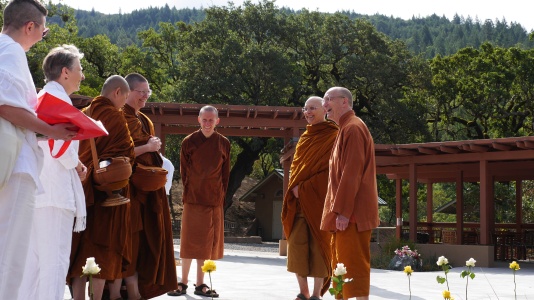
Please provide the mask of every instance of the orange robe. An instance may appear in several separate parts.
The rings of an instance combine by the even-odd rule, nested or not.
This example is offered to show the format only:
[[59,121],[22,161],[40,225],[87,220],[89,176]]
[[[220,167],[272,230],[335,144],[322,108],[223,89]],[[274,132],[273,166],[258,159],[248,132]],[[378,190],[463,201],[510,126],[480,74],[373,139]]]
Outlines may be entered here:
[[[320,230],[320,222],[324,204],[328,180],[328,162],[334,141],[337,135],[338,129],[337,125],[331,121],[326,121],[313,125],[307,125],[307,129],[302,135],[297,143],[291,167],[288,188],[284,198],[281,217],[284,231],[286,237],[290,237],[296,214],[300,210],[303,214],[314,239],[318,241],[321,249],[321,254],[330,275],[332,272],[330,264],[331,258],[331,254],[329,245],[331,237],[331,233]],[[325,277],[322,291],[322,295],[327,291],[330,283],[330,277]],[[298,185],[299,198],[296,198],[291,190]]]
[[[102,207],[101,203],[107,198],[107,194],[94,188],[92,176],[94,170],[91,149],[89,140],[80,141],[79,158],[88,169],[87,176],[83,184],[87,208],[87,225],[85,231],[73,234],[71,257],[67,278],[79,277],[88,257],[94,257],[102,270],[94,277],[109,280],[121,278],[122,274],[131,261],[130,203],[112,207]],[[122,156],[129,157],[132,164],[134,157],[134,145],[131,139],[122,110],[115,108],[109,99],[99,96],[94,99],[89,107],[83,110],[85,114],[92,107],[91,117],[102,122],[108,131],[110,135],[95,138],[96,150],[100,159]],[[129,198],[129,189],[127,185],[120,194]]]
[[191,259],[219,259],[223,257],[224,247],[224,214],[223,210],[224,200],[228,184],[230,171],[230,141],[216,131],[208,138],[199,130],[184,138],[181,147],[180,171],[184,188],[183,195],[183,201],[184,205],[181,224],[180,257]]
[[[336,258],[348,268],[346,278],[354,278],[353,282],[344,286],[343,296],[347,298],[368,295],[370,270],[369,262],[370,256],[370,231],[379,225],[378,206],[378,196],[376,178],[376,170],[374,144],[372,137],[367,127],[361,119],[355,116],[354,110],[342,115],[339,122],[340,129],[330,157],[328,186],[321,223],[321,229],[330,232],[336,232],[336,218],[338,214],[348,218],[350,231],[334,233],[333,241],[340,240],[349,241],[358,239],[364,243],[364,250],[362,254],[362,248],[354,249],[352,243],[336,243],[344,249],[334,248],[332,255],[335,256],[332,262],[336,264]],[[346,262],[343,258],[344,253],[352,257],[363,257],[360,261],[355,264]],[[354,237],[346,236],[351,233]],[[356,256],[352,253],[361,253]]]
[[[130,188],[131,194],[132,234],[133,246],[138,248],[132,251],[132,263],[125,275],[128,276],[133,275],[137,270],[139,278],[139,288],[143,298],[153,298],[172,290],[177,289],[176,272],[172,230],[169,205],[164,186],[157,191],[149,192],[138,191],[131,183]],[[153,123],[146,115],[141,112],[136,113],[132,107],[126,104],[124,108],[124,113],[132,139],[136,147],[147,144],[148,140],[155,134]],[[163,162],[158,152],[147,152],[135,158],[135,162],[148,166],[154,166],[161,167]]]

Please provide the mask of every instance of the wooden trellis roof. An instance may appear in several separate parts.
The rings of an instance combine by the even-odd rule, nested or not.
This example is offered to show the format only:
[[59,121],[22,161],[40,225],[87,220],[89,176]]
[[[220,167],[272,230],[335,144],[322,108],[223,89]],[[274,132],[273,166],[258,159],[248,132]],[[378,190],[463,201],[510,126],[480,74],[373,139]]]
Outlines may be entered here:
[[421,182],[429,181],[440,182],[454,181],[459,172],[463,172],[465,181],[478,181],[480,176],[480,161],[489,161],[489,171],[496,180],[503,181],[521,179],[534,179],[534,135],[525,137],[517,137],[493,139],[473,140],[395,145],[379,144],[375,145],[376,165],[378,174],[387,174],[391,178],[398,178],[407,179],[409,175],[409,164],[417,165],[417,177]]
[[[306,122],[300,107],[264,106],[240,105],[221,105],[216,104],[212,106],[217,108],[219,112],[220,123],[218,126],[218,131],[227,136],[248,136],[271,137],[283,137],[290,138],[294,136],[299,136],[306,126]],[[198,123],[197,119],[200,109],[206,104],[170,103],[148,103],[141,111],[149,116],[154,123],[162,124],[162,134],[188,134],[198,129]]]

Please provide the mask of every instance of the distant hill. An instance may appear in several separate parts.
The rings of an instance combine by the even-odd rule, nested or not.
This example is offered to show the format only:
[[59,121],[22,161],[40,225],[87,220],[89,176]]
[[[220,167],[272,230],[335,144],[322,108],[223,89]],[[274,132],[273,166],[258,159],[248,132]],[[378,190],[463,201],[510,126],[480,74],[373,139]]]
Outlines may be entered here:
[[[518,23],[509,23],[505,20],[481,20],[456,15],[452,20],[434,15],[422,18],[414,18],[407,20],[377,14],[373,15],[364,15],[349,11],[340,12],[353,19],[360,18],[366,19],[375,26],[377,30],[394,39],[399,39],[404,41],[412,52],[431,58],[438,54],[448,55],[468,46],[478,47],[484,42],[488,41],[498,46],[505,47],[518,46],[525,49],[534,47],[534,42],[528,40],[528,32]],[[105,14],[93,11],[76,10],[75,15],[78,22],[79,34],[83,37],[89,37],[99,34],[107,35],[114,44],[124,47],[133,43],[139,46],[140,42],[137,37],[137,32],[145,30],[151,27],[157,28],[160,22],[168,22],[173,23],[181,21],[188,23],[200,22],[206,17],[204,9],[177,9],[165,5],[165,7],[136,10],[127,14]],[[287,8],[280,8],[289,13],[300,13]],[[60,21],[52,19],[51,22]]]

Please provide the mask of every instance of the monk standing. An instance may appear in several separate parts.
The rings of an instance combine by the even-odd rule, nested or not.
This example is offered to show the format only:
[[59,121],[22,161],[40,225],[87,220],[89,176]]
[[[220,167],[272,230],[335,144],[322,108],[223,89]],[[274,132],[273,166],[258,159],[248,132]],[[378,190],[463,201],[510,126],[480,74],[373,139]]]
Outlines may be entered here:
[[[93,256],[101,268],[101,272],[92,278],[94,296],[95,300],[101,300],[106,280],[114,280],[122,277],[122,273],[131,262],[130,203],[109,207],[100,206],[107,197],[106,193],[98,190],[94,187],[93,178],[94,165],[89,140],[82,140],[80,144],[79,155],[80,161],[88,167],[87,176],[83,184],[87,210],[87,221],[86,230],[80,233],[74,233],[73,238],[68,278],[72,283],[74,300],[81,300],[85,298],[86,277],[80,277],[87,258]],[[82,110],[94,119],[101,121],[108,131],[110,135],[95,138],[97,156],[102,159],[125,156],[130,158],[130,162],[134,162],[134,144],[131,138],[122,109],[130,92],[127,81],[122,76],[114,75],[106,80],[102,88],[101,95],[93,99],[89,107]],[[121,193],[129,198],[127,185]],[[112,299],[120,299],[120,295],[110,295]]]
[[224,247],[224,214],[223,210],[224,200],[228,184],[230,171],[230,145],[229,140],[214,130],[219,121],[217,108],[210,106],[205,106],[200,109],[198,120],[201,129],[184,138],[181,146],[180,167],[181,176],[184,188],[183,195],[183,210],[181,226],[180,256],[182,260],[182,282],[178,282],[178,289],[167,294],[171,296],[177,296],[185,294],[188,287],[188,276],[193,258],[197,260],[197,275],[194,294],[210,297],[218,297],[218,294],[204,283],[204,274],[201,269],[205,259],[215,260],[223,257]]
[[[300,290],[296,300],[319,300],[328,289],[330,283],[331,265],[331,251],[329,246],[332,233],[320,230],[320,221],[322,214],[328,179],[328,162],[334,141],[337,135],[338,127],[334,122],[325,120],[326,111],[322,106],[322,97],[310,97],[306,102],[303,110],[305,118],[309,124],[297,143],[290,171],[288,190],[284,198],[282,212],[282,222],[285,234],[288,239],[288,251],[287,270],[296,274]],[[309,292],[307,277],[314,277],[313,294]]]
[[[124,274],[129,299],[153,298],[177,288],[173,240],[170,212],[164,185],[154,191],[143,191],[130,183],[132,246],[132,263]],[[140,163],[146,166],[162,167],[163,161],[159,152],[162,142],[155,135],[154,125],[148,117],[139,110],[145,106],[151,92],[147,78],[134,72],[125,77],[131,91],[124,107],[124,113],[132,139],[135,145],[135,163]],[[121,280],[117,280],[113,287],[120,290]]]
[[361,119],[357,117],[352,109],[353,103],[352,95],[348,89],[341,87],[333,87],[328,90],[323,99],[323,105],[327,112],[327,117],[341,126],[330,157],[328,186],[321,224],[321,230],[333,232],[332,241],[332,266],[342,262],[347,268],[346,278],[354,278],[353,282],[343,285],[342,299],[348,299],[354,297],[358,299],[368,299],[370,290],[370,242],[372,229],[376,228],[379,224],[378,209],[378,199],[374,147],[373,139],[367,127]]

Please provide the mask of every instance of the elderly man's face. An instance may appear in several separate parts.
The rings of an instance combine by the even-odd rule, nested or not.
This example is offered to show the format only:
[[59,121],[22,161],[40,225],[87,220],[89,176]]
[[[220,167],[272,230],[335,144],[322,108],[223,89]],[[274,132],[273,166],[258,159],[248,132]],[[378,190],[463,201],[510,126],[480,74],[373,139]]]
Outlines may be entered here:
[[320,98],[312,98],[307,100],[303,109],[304,115],[306,119],[306,120],[310,125],[314,125],[321,122],[325,121],[325,117],[326,111],[324,107],[322,105]]
[[344,101],[347,101],[346,97],[342,95],[339,91],[333,90],[332,89],[327,91],[323,99],[323,107],[325,108],[327,116],[329,119],[339,123],[339,119],[343,112],[343,105]]

